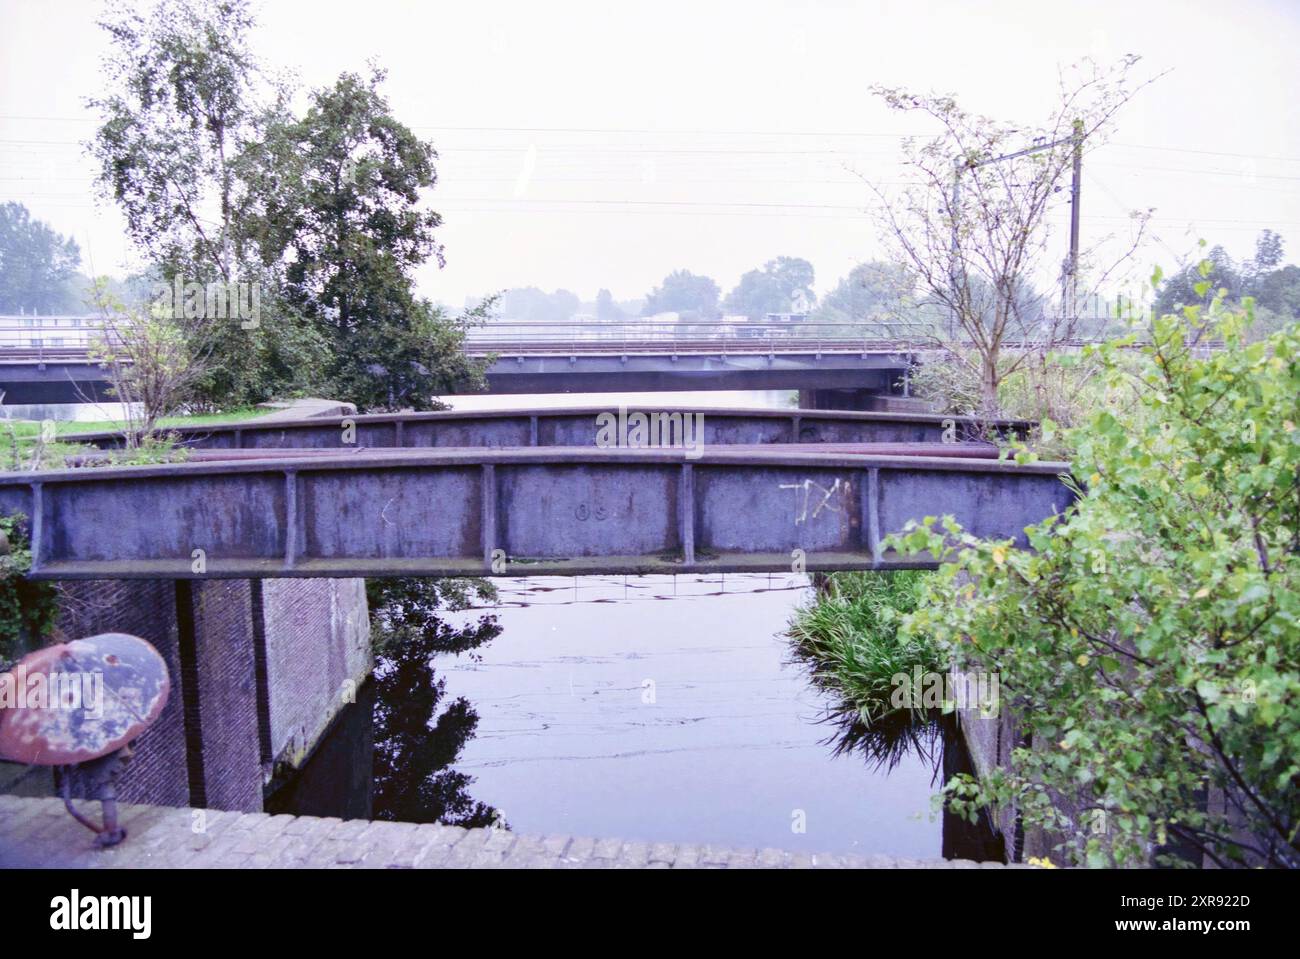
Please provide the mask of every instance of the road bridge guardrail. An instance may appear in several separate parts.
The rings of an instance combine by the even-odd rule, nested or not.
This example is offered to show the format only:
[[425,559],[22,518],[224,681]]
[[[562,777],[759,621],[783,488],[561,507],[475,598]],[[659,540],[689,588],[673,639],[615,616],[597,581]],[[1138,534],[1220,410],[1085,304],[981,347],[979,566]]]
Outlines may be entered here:
[[584,322],[496,321],[472,328],[467,334],[466,349],[475,354],[497,353],[506,356],[538,354],[593,353],[673,353],[708,352],[720,354],[778,352],[869,352],[895,349],[921,335],[923,327],[915,323],[823,322],[812,321],[772,322],[681,321],[669,322],[649,320],[617,322]]

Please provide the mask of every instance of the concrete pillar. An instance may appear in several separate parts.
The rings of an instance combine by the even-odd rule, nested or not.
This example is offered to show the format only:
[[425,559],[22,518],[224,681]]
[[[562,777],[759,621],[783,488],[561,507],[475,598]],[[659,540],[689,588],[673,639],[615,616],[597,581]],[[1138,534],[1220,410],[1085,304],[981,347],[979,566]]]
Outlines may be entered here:
[[269,698],[270,774],[281,777],[301,767],[336,716],[353,701],[373,666],[365,585],[363,579],[278,579],[261,581],[261,605],[265,625]]

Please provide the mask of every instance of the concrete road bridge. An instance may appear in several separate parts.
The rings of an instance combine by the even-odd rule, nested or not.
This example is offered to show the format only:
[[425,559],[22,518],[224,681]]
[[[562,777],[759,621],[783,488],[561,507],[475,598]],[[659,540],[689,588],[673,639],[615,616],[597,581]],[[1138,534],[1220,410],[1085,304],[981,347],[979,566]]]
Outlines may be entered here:
[[[845,324],[824,325],[818,328],[755,324],[740,330],[729,324],[588,324],[498,325],[474,331],[465,345],[469,355],[493,358],[486,372],[488,394],[789,389],[811,391],[854,391],[840,406],[861,396],[906,392],[912,355],[900,339]],[[8,327],[0,325],[0,390],[7,405],[85,402],[108,399],[108,371],[92,359],[88,345],[63,345],[6,339]]]
[[802,390],[853,390],[865,394],[908,394],[908,375],[914,361],[902,331],[889,327],[839,323],[645,323],[522,323],[494,324],[473,330],[466,344],[472,354],[496,357],[487,372],[490,393],[504,393],[797,389]]
[[[930,332],[908,323],[721,322],[666,322],[649,319],[618,323],[496,322],[471,330],[464,347],[470,355],[489,359],[486,393],[497,394],[576,393],[787,389],[801,391],[801,406],[809,408],[864,409],[880,407],[877,398],[910,395],[910,373]],[[79,333],[77,338],[36,336],[15,317],[0,317],[0,390],[7,405],[66,403],[108,400],[108,372],[90,357],[87,330],[42,330],[37,332]],[[54,317],[43,321],[77,320]]]

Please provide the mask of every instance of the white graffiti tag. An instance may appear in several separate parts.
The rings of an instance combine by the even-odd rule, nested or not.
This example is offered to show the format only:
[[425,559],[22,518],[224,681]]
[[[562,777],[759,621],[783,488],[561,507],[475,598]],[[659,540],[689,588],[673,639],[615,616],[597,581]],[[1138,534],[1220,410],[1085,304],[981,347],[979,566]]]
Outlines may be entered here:
[[[836,479],[829,489],[810,479],[805,479],[802,483],[779,484],[779,488],[795,490],[796,510],[795,525],[805,524],[811,519],[816,519],[823,509],[838,513],[842,512],[847,503],[850,493],[850,482]],[[836,494],[840,494],[837,501]]]

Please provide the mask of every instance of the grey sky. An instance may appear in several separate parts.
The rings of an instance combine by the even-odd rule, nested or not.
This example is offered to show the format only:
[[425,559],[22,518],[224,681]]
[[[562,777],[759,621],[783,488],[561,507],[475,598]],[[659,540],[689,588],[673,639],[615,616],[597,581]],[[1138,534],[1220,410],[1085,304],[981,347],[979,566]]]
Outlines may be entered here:
[[[375,58],[389,70],[388,94],[399,118],[436,143],[441,181],[430,202],[445,216],[446,269],[421,272],[421,291],[447,303],[511,286],[565,287],[590,300],[603,285],[621,299],[641,296],[673,268],[709,274],[728,291],[742,272],[778,255],[804,256],[815,264],[820,293],[857,262],[880,253],[865,188],[851,169],[882,180],[897,179],[897,135],[917,131],[873,101],[866,88],[876,82],[953,92],[970,108],[1012,120],[1038,121],[1048,110],[1058,68],[1088,54],[1104,62],[1138,52],[1149,72],[1174,69],[1124,110],[1112,143],[1087,157],[1083,205],[1085,241],[1123,226],[1122,215],[1133,207],[1156,207],[1156,235],[1139,256],[1140,276],[1157,260],[1168,267],[1201,236],[1246,256],[1259,229],[1272,226],[1290,242],[1289,259],[1300,259],[1300,130],[1294,106],[1300,96],[1300,4],[1294,0],[1213,2],[731,2],[577,3],[267,0],[257,46],[267,63],[294,68],[306,85],[320,85]],[[95,92],[104,38],[95,24],[99,0],[0,0],[0,200],[16,199],[77,241],[96,272],[123,273],[131,258],[116,211],[94,206],[89,164],[76,144],[94,129],[81,99]]]

